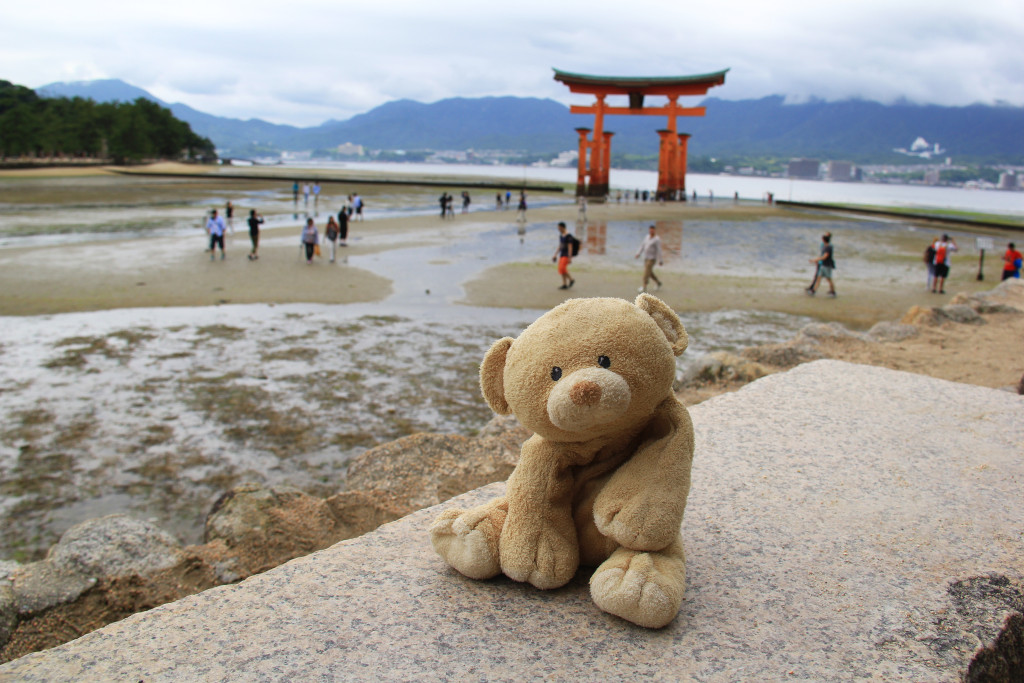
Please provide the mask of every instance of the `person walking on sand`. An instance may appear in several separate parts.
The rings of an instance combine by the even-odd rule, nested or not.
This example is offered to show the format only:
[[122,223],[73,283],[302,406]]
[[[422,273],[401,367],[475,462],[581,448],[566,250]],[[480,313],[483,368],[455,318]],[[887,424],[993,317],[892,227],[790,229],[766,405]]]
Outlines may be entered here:
[[321,191],[321,187],[319,182],[314,182],[312,189],[313,194],[314,198],[314,210],[318,212],[318,205],[319,195]]
[[300,187],[298,181],[294,181],[293,186],[293,201],[296,207],[298,202],[299,192]]
[[258,251],[260,231],[260,225],[264,223],[264,218],[258,214],[254,208],[250,212],[250,216],[247,221],[248,222],[250,238],[252,243],[252,248],[251,252],[248,256],[249,260],[258,260]]
[[1016,250],[1014,242],[1009,242],[1008,248],[1003,257],[1004,265],[1002,276],[1002,280],[1006,280],[1012,278],[1020,278],[1020,273],[1022,265],[1022,256],[1021,252]]
[[935,277],[932,288],[932,293],[937,293],[944,294],[944,286],[945,280],[948,276],[950,267],[950,253],[959,249],[955,241],[947,235],[949,234],[943,234],[941,239],[935,245],[935,255],[934,259],[935,271]]
[[221,260],[225,260],[224,240],[224,236],[226,228],[223,218],[219,216],[216,209],[213,209],[210,217],[207,222],[206,228],[210,236],[210,260],[214,260],[216,247],[219,245],[221,252]]
[[935,278],[935,265],[934,261],[935,255],[935,244],[939,241],[936,238],[925,250],[923,258],[927,268],[927,274],[926,289],[929,290],[933,289]]
[[340,209],[337,217],[339,229],[339,242],[342,247],[347,247],[347,241],[349,221],[352,211],[351,207],[347,204]]
[[337,245],[337,241],[339,234],[339,226],[333,215],[330,215],[325,230],[325,237],[328,243],[330,254],[330,262],[334,263],[335,261]]
[[635,258],[639,258],[643,253],[644,261],[644,266],[643,281],[639,291],[646,292],[649,280],[653,279],[657,285],[657,289],[661,289],[662,283],[658,277],[654,274],[653,269],[656,262],[659,266],[663,265],[662,246],[661,239],[656,233],[656,225],[650,225],[648,235],[643,241],[635,255]]
[[364,204],[363,200],[358,193],[354,193],[352,202],[355,215],[357,220],[361,221],[365,218],[363,216]]
[[519,203],[517,209],[517,220],[526,221],[527,202],[525,190],[521,190],[520,193]]
[[233,205],[231,201],[227,201],[225,209],[225,214],[227,227],[229,232],[233,235],[235,233],[233,219],[234,209]]
[[831,234],[827,233],[822,236],[822,243],[819,257],[816,259],[811,259],[811,263],[817,264],[817,269],[815,278],[812,284],[807,290],[808,294],[814,295],[819,284],[822,279],[827,279],[830,289],[828,293],[829,297],[836,297],[836,293],[832,277],[832,272],[835,267],[835,263],[833,257],[833,248],[831,244]]
[[314,222],[314,219],[310,217],[307,221],[302,233],[301,240],[305,248],[305,252],[307,265],[312,265],[314,253],[319,240],[318,232]]
[[308,208],[308,202],[311,189],[309,181],[305,182],[303,187],[304,201],[304,206]]
[[558,263],[558,272],[562,279],[562,284],[559,289],[569,289],[575,282],[569,272],[568,268],[571,263],[572,243],[574,238],[568,234],[566,225],[563,221],[558,223],[559,243],[551,260]]

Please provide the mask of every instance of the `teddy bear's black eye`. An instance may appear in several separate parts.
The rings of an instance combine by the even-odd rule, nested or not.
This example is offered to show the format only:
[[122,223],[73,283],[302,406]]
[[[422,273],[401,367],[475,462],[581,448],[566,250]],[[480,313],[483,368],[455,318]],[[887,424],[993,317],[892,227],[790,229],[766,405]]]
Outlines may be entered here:
[[610,367],[611,363],[610,358],[603,355],[598,357],[598,364],[602,367],[606,369]]
[[559,366],[554,366],[551,371],[551,377],[553,381],[557,381],[561,378],[562,374],[562,370]]

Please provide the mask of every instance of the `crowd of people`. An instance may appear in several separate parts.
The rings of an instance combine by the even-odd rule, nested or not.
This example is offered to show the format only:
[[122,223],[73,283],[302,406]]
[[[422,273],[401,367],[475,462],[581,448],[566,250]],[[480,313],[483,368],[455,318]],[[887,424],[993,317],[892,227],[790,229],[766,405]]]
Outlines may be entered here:
[[[313,217],[307,217],[301,236],[301,244],[307,264],[312,264],[314,257],[321,255],[321,243],[327,249],[330,263],[336,262],[338,247],[348,246],[349,222],[364,219],[364,202],[358,193],[352,193],[336,215],[329,215],[322,238]],[[926,285],[930,293],[945,294],[944,286],[950,271],[950,256],[960,248],[951,236],[944,234],[928,245],[923,257],[928,271]],[[836,265],[831,232],[826,232],[821,238],[818,255],[810,260],[814,267],[813,279],[805,292],[814,296],[823,282],[828,282],[828,297],[837,297],[833,276]],[[639,292],[645,292],[652,280],[659,291],[664,284],[654,271],[655,266],[663,266],[663,247],[655,225],[651,225],[635,256],[638,260],[643,255],[644,268]],[[576,283],[568,268],[579,251],[580,240],[568,232],[565,222],[558,222],[558,244],[552,259],[556,263],[561,282],[559,289],[567,290]],[[234,205],[229,201],[225,204],[224,218],[214,208],[206,221],[210,260],[214,260],[219,248],[221,261],[225,259],[225,233],[234,231]],[[1003,256],[1002,279],[1019,278],[1022,268],[1022,254],[1010,241]],[[247,220],[252,247],[247,259],[254,261],[259,259],[260,229],[266,219],[253,208]],[[306,206],[312,196],[315,213],[319,205],[320,184],[307,182],[300,186]],[[454,218],[454,197],[445,191],[439,198],[441,219]],[[508,209],[512,201],[512,191],[495,193],[495,209]],[[525,191],[519,193],[517,221],[525,223],[527,200]],[[470,192],[464,190],[461,194],[462,213],[467,213],[471,204]],[[634,201],[648,201],[650,194],[637,190],[633,195]],[[300,185],[297,180],[293,185],[293,202],[298,205]],[[616,194],[616,201],[629,200],[630,192]],[[580,213],[585,224],[586,200],[580,203]]]

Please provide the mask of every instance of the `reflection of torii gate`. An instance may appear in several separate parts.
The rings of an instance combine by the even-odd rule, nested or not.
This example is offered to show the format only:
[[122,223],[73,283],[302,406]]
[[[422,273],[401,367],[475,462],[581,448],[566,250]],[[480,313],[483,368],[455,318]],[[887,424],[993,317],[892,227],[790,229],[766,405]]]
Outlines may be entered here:
[[[592,139],[588,140],[591,128],[576,128],[579,135],[578,177],[576,194],[602,198],[608,195],[611,137],[615,134],[604,130],[604,115],[667,115],[668,128],[660,131],[658,197],[685,200],[685,182],[688,134],[677,133],[677,116],[704,116],[705,107],[679,107],[678,100],[681,95],[705,95],[710,87],[723,84],[728,70],[702,75],[667,77],[615,77],[574,74],[554,69],[555,79],[569,86],[571,92],[596,95],[596,102],[589,106],[571,105],[570,112],[574,114],[595,114],[595,120]],[[628,95],[629,107],[610,107],[604,102],[608,95]],[[645,95],[667,96],[668,104],[660,107],[643,107]]]

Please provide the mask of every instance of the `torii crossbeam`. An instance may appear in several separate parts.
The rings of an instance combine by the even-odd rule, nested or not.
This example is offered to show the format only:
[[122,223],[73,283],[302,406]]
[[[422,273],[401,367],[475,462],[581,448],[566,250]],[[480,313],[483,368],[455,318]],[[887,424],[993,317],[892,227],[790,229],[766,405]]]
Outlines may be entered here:
[[[677,116],[705,116],[705,107],[681,107],[678,101],[681,96],[704,95],[712,87],[724,84],[725,76],[729,69],[702,75],[663,77],[623,77],[576,74],[554,69],[554,79],[567,85],[571,92],[596,95],[595,104],[587,106],[573,105],[569,111],[574,114],[594,114],[594,128],[576,128],[579,138],[578,178],[576,194],[602,199],[608,195],[611,136],[615,134],[604,130],[604,116],[609,115],[666,115],[668,121],[666,129],[660,130],[659,169],[657,196],[664,199],[686,199],[685,178],[688,134],[677,132]],[[628,95],[628,107],[608,106],[605,101],[609,95]],[[668,101],[664,106],[644,107],[644,98],[649,95],[667,97]]]

